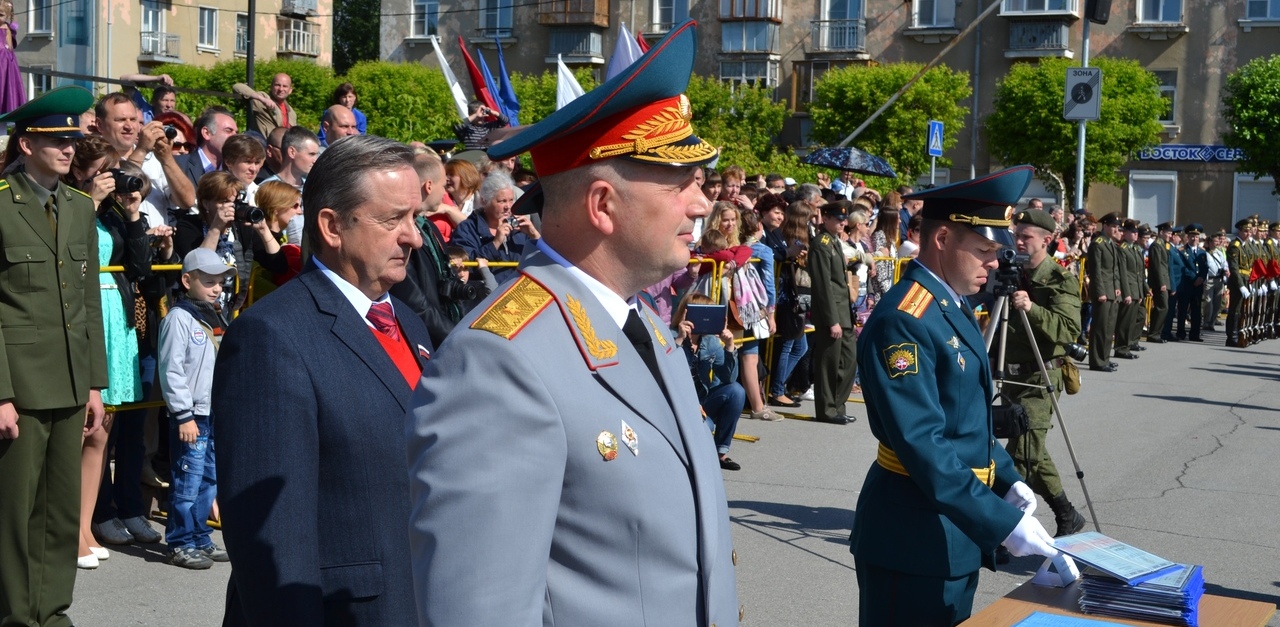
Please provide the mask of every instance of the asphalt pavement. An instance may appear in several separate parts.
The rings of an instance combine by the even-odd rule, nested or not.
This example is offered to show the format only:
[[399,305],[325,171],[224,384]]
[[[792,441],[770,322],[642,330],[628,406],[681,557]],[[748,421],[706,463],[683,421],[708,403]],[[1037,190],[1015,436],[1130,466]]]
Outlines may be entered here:
[[[1209,593],[1280,604],[1280,366],[1280,339],[1243,349],[1225,348],[1222,333],[1205,333],[1206,343],[1147,344],[1138,361],[1121,360],[1118,373],[1082,372],[1083,390],[1061,401],[1065,422],[1103,533],[1172,560],[1204,565]],[[857,624],[857,588],[848,537],[863,476],[875,457],[876,444],[866,425],[864,405],[849,404],[857,423],[839,427],[795,418],[773,423],[743,419],[737,433],[760,437],[758,442],[735,441],[730,454],[744,468],[724,474],[738,562],[738,589],[746,626],[845,626]],[[211,570],[194,572],[164,564],[161,545],[122,547],[97,570],[79,572],[72,615],[79,626],[220,625],[229,565],[216,563]],[[975,612],[1024,583],[1041,563],[1039,558],[1016,558],[997,573],[981,573]],[[1049,442],[1070,499],[1089,517],[1060,428],[1053,431]],[[1036,514],[1052,534],[1054,523],[1047,504],[1041,501]],[[800,416],[812,415],[810,402],[793,411]]]

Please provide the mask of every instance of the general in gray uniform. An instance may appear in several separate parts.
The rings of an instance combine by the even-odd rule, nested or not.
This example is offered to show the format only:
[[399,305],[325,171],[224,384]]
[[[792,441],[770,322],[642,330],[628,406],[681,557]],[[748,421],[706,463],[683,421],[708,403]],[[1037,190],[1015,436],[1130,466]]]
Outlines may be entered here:
[[522,261],[516,278],[481,304],[454,329],[426,367],[408,418],[408,454],[411,471],[411,546],[419,619],[423,625],[595,625],[730,626],[740,621],[726,501],[715,445],[704,423],[685,357],[654,310],[636,305],[633,295],[687,265],[695,218],[706,216],[710,206],[694,179],[697,167],[714,159],[717,150],[693,134],[689,101],[682,93],[692,71],[695,43],[693,23],[686,21],[615,78],[489,151],[498,160],[530,150],[542,184],[522,197],[516,212],[542,211],[543,238]]

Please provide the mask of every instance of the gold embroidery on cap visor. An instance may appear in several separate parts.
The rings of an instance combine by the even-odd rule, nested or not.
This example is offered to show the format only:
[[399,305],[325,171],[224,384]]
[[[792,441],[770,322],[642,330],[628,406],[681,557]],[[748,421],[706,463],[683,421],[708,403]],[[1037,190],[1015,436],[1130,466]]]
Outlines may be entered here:
[[[592,160],[623,156],[643,161],[666,164],[679,163],[691,163],[707,160],[717,155],[717,150],[704,140],[694,137],[690,121],[692,116],[690,104],[686,96],[681,93],[675,106],[668,106],[622,135],[628,141],[593,147],[588,154]],[[680,143],[693,137],[694,143]]]
[[1001,219],[988,219],[956,213],[950,214],[946,220],[953,222],[967,224],[971,226],[981,226],[1007,228],[1012,224],[1013,207],[1007,207],[1005,218]]

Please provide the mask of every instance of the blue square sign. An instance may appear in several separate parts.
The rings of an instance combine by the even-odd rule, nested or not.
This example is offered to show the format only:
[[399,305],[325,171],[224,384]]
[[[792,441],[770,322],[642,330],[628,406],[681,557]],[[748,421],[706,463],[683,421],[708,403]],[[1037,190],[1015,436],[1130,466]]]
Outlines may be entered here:
[[941,157],[943,154],[943,133],[944,127],[943,122],[935,120],[930,120],[928,125],[927,152],[930,157]]

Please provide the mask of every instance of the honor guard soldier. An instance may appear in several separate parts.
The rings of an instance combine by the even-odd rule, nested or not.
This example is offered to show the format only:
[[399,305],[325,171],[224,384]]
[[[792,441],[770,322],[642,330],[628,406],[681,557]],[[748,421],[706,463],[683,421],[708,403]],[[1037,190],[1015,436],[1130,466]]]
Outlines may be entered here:
[[1246,245],[1249,259],[1249,278],[1250,298],[1247,302],[1247,313],[1245,325],[1247,330],[1246,344],[1256,344],[1260,339],[1260,324],[1262,304],[1265,299],[1265,292],[1260,264],[1262,255],[1261,239],[1264,235],[1258,231],[1262,219],[1255,213],[1251,218],[1248,241]]
[[703,420],[685,354],[657,313],[633,296],[687,265],[695,220],[708,214],[709,204],[694,178],[699,167],[715,159],[719,151],[695,135],[685,90],[695,62],[695,23],[686,20],[620,74],[488,151],[498,161],[529,151],[542,183],[528,190],[512,210],[518,214],[542,212],[542,238],[520,263],[516,276],[464,317],[428,363],[407,417],[411,494],[410,533],[419,622],[425,625],[641,625],[735,626],[740,620],[726,498],[715,444]]
[[1171,288],[1170,277],[1169,252],[1171,246],[1169,239],[1173,224],[1166,222],[1156,225],[1156,239],[1148,246],[1147,259],[1147,272],[1148,284],[1152,297],[1150,319],[1147,331],[1147,342],[1164,343],[1168,340],[1162,334],[1165,322],[1169,314]]
[[1093,304],[1089,343],[1089,361],[1091,371],[1115,372],[1119,367],[1110,360],[1113,339],[1119,311],[1118,305],[1123,302],[1121,278],[1122,261],[1119,246],[1122,217],[1119,212],[1112,212],[1099,219],[1101,234],[1094,239],[1088,250],[1086,268]]
[[1269,295],[1268,302],[1268,313],[1266,317],[1267,338],[1273,339],[1280,335],[1280,219],[1270,224],[1266,240],[1267,258],[1267,270]]
[[810,248],[807,265],[812,281],[813,306],[810,313],[814,327],[813,367],[815,386],[815,421],[843,425],[855,420],[846,414],[846,403],[852,388],[856,366],[856,336],[853,328],[850,304],[850,293],[847,278],[847,264],[838,235],[844,228],[852,203],[846,200],[838,200],[821,207],[822,227]]
[[[1078,279],[1049,258],[1048,246],[1054,232],[1055,222],[1046,211],[1030,209],[1020,212],[1014,219],[1017,251],[1030,256],[1022,270],[1021,288],[1010,296],[1009,306],[1025,313],[1055,393],[1063,391],[1063,367],[1068,359],[1067,346],[1079,335],[1081,307]],[[1057,528],[1054,536],[1064,536],[1081,531],[1086,521],[1066,497],[1059,474],[1047,448],[1046,437],[1052,425],[1052,404],[1041,369],[1024,327],[1016,315],[1011,315],[1007,329],[1007,341],[1004,351],[1006,380],[1017,383],[1003,387],[1003,391],[1026,409],[1030,419],[1030,429],[1018,437],[1010,439],[1006,447],[1017,469],[1034,492],[1048,502],[1054,514]]]
[[94,202],[85,194],[59,180],[68,172],[80,132],[78,117],[93,105],[92,95],[81,87],[63,87],[49,92],[0,118],[0,123],[14,123],[4,160],[5,177],[0,180],[0,240],[5,252],[0,279],[0,466],[0,625],[70,626],[69,610],[75,580],[79,525],[81,441],[101,427],[104,411],[99,390],[107,387],[106,353],[98,283],[98,242]]
[[[1202,310],[1200,304],[1203,298],[1204,287],[1208,273],[1208,255],[1198,243],[1204,228],[1196,222],[1184,228],[1184,241],[1183,250],[1187,265],[1183,273],[1183,279],[1178,291],[1177,320],[1178,327],[1176,336],[1178,340],[1188,340],[1194,342],[1202,342],[1201,334],[1202,324],[1201,316]],[[1190,331],[1186,330],[1189,323]]]
[[879,443],[877,458],[867,473],[857,505],[851,540],[859,589],[860,625],[954,625],[970,615],[980,567],[994,567],[996,547],[1003,545],[1015,556],[1058,554],[1049,535],[1033,515],[1036,497],[1018,474],[1008,453],[994,439],[991,429],[992,376],[984,340],[966,298],[980,291],[997,264],[999,251],[1013,243],[1009,228],[1015,205],[1035,171],[1025,164],[976,179],[905,196],[905,200],[923,200],[920,255],[906,266],[902,277],[875,307],[859,339],[858,355],[870,430]]
[[1145,290],[1145,283],[1142,278],[1142,253],[1137,243],[1139,221],[1132,219],[1125,219],[1121,224],[1121,240],[1118,244],[1119,253],[1118,258],[1121,292],[1120,300],[1117,304],[1117,320],[1114,335],[1114,357],[1125,359],[1137,359],[1138,355],[1133,352],[1133,346],[1137,341],[1136,324],[1141,324],[1138,320],[1140,313],[1144,311],[1142,305],[1142,297]]
[[1227,281],[1229,297],[1228,313],[1226,323],[1227,345],[1242,347],[1248,344],[1243,334],[1247,309],[1246,304],[1250,296],[1249,281],[1251,266],[1248,244],[1252,218],[1243,218],[1235,224],[1236,235],[1227,248],[1228,277]]

